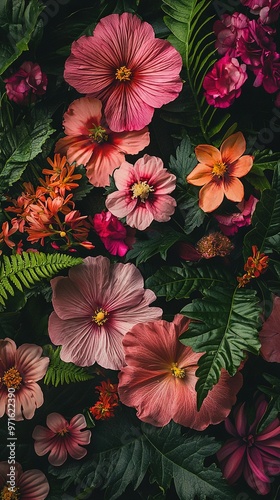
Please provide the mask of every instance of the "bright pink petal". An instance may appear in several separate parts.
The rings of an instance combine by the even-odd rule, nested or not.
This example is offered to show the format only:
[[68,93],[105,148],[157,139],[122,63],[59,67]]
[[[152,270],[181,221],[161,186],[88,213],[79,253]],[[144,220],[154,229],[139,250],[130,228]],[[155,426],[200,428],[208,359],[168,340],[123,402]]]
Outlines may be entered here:
[[148,227],[149,227],[152,222],[154,219],[152,212],[146,208],[146,207],[139,204],[136,208],[136,209],[129,213],[126,218],[126,222],[130,227],[135,228],[139,230],[144,230]]
[[[227,456],[226,461],[222,469],[224,477],[227,479],[230,484],[234,484],[238,480],[242,474],[245,460],[246,448],[245,443],[243,446],[238,440],[234,440],[236,441],[230,443],[226,443],[222,448],[217,454],[219,460],[224,460],[220,457],[224,455],[226,450],[227,454],[231,449],[231,454]],[[223,453],[218,454],[223,450]],[[225,448],[225,450],[222,449]]]
[[95,98],[91,97],[83,97],[72,102],[63,117],[63,122],[64,130],[66,135],[74,136],[79,135],[88,135],[90,127],[91,129],[94,126],[99,126],[101,121],[102,115],[102,105],[101,101]]
[[127,154],[136,154],[143,149],[149,145],[150,141],[150,135],[148,127],[144,127],[144,128],[138,131],[130,132],[126,132],[116,133],[112,132],[110,136],[111,138],[111,143]]

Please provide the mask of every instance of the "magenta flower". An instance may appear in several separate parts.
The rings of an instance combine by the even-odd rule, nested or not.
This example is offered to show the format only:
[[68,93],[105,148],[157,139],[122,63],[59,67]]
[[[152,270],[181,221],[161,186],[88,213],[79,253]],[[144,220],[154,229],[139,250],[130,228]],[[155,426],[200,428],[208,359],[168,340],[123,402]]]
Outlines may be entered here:
[[280,0],[240,0],[242,4],[250,8],[252,13],[259,15],[259,18],[262,23],[269,23],[276,22],[279,16],[280,8]]
[[95,214],[93,218],[93,225],[94,229],[98,234],[106,249],[113,255],[124,256],[131,247],[126,240],[131,240],[131,237],[128,236],[126,227],[116,217],[109,212],[103,212]]
[[205,91],[205,97],[208,104],[216,107],[225,108],[229,107],[241,94],[241,88],[247,79],[246,66],[245,64],[240,64],[236,58],[230,58],[227,54],[215,63],[211,71],[206,74],[203,83],[203,87]]
[[275,362],[280,363],[280,297],[274,295],[273,302],[273,307],[271,313],[267,319],[263,324],[262,328],[259,333],[259,337],[261,344],[261,349],[260,353],[265,360],[269,362]]
[[271,476],[277,475],[280,471],[280,420],[277,418],[266,427],[262,432],[258,433],[257,428],[267,408],[268,404],[262,395],[255,401],[255,419],[251,425],[248,420],[245,411],[245,403],[238,405],[233,412],[234,425],[229,418],[225,421],[226,431],[234,437],[227,441],[217,453],[217,456],[221,466],[223,474],[230,484],[234,484],[242,475],[250,487],[255,490],[258,494],[265,495],[269,493],[270,489]]
[[238,47],[239,49],[239,55],[243,63],[247,64],[247,68],[257,72],[263,65],[262,59],[272,52],[276,51],[276,45],[272,37],[276,31],[269,26],[263,25],[254,20],[249,20],[248,27],[243,33],[239,41]]
[[234,377],[230,377],[226,371],[222,370],[220,380],[209,393],[203,402],[201,409],[197,412],[197,394],[195,388],[197,380],[195,373],[198,367],[198,361],[203,353],[194,353],[190,347],[184,346],[179,340],[179,336],[188,329],[189,320],[181,315],[176,315],[172,324],[164,320],[135,325],[125,336],[123,340],[126,364],[120,371],[118,389],[121,402],[128,406],[136,407],[138,419],[156,426],[166,426],[172,418],[176,423],[198,430],[203,430],[211,424],[217,424],[226,418],[236,400],[236,395],[242,385],[243,376],[238,372]]
[[[2,461],[0,464],[0,498],[4,500],[11,500],[15,499],[26,500],[44,500],[47,498],[50,488],[46,476],[40,470],[34,469],[23,472],[21,465],[17,462],[10,464],[8,462]],[[7,476],[12,473],[14,473],[15,480],[12,476]],[[13,483],[14,480],[15,486]]]
[[47,76],[42,71],[40,67],[37,63],[33,63],[29,61],[25,61],[20,67],[18,71],[11,76],[5,79],[7,95],[9,99],[19,104],[26,105],[35,101],[37,95],[40,96],[46,92],[47,84]]
[[8,415],[8,394],[14,393],[15,410],[13,411],[15,420],[31,419],[34,415],[36,408],[42,406],[44,400],[42,391],[40,387],[36,382],[42,379],[46,372],[49,362],[49,357],[41,357],[42,353],[42,348],[33,344],[23,344],[17,348],[15,342],[9,338],[0,339],[0,418],[6,412]]
[[280,89],[280,54],[276,52],[270,52],[261,56],[261,68],[253,72],[257,75],[253,85],[256,87],[263,85],[265,91],[269,93],[274,93]]
[[86,166],[87,177],[94,186],[103,187],[109,184],[109,176],[125,159],[125,154],[135,154],[142,150],[149,144],[150,140],[148,128],[146,127],[138,131],[117,133],[110,130],[102,117],[102,105],[101,101],[92,97],[83,97],[72,102],[64,115],[64,119],[63,124],[66,137],[59,139],[55,148],[55,152],[66,155],[69,163],[77,162]]
[[126,217],[126,223],[130,226],[142,230],[147,228],[153,220],[160,222],[167,222],[175,211],[176,203],[175,199],[168,194],[176,188],[176,177],[168,172],[160,158],[154,156],[144,155],[144,157],[137,160],[134,166],[126,161],[114,172],[114,178],[116,186],[118,190],[108,195],[105,203],[108,210],[114,215],[119,218]]
[[247,201],[244,200],[236,205],[236,208],[241,211],[228,215],[213,215],[218,220],[221,231],[227,236],[232,236],[238,232],[239,228],[248,226],[251,224],[252,216],[254,212],[258,199],[251,195]]
[[89,94],[100,99],[105,106],[104,110],[107,123],[112,131],[119,132],[126,130],[140,130],[151,122],[155,108],[159,108],[177,98],[182,88],[182,81],[179,76],[182,66],[182,60],[180,55],[174,47],[166,40],[156,39],[152,26],[135,15],[128,13],[112,14],[100,20],[96,27],[92,36],[83,36],[72,44],[71,54],[66,61],[64,74],[65,80],[79,92]]
[[60,413],[52,413],[48,415],[46,420],[47,428],[39,425],[35,426],[32,436],[35,441],[34,446],[35,451],[38,456],[42,456],[50,451],[48,458],[49,462],[54,466],[60,466],[66,461],[68,453],[73,459],[78,460],[82,458],[87,454],[87,450],[82,446],[89,444],[91,439],[91,430],[84,430],[87,426],[84,415],[78,414],[72,418],[69,423]]
[[239,54],[238,48],[238,44],[239,40],[242,35],[243,31],[247,29],[249,18],[242,13],[236,12],[232,14],[234,15],[224,14],[222,15],[220,20],[215,21],[213,28],[215,34],[217,38],[215,45],[219,54],[222,55],[228,55],[231,57],[237,57]]
[[85,258],[82,264],[71,268],[68,277],[57,277],[50,281],[53,291],[53,302],[54,312],[50,315],[49,324],[49,334],[52,342],[56,345],[62,345],[61,359],[66,362],[72,362],[80,366],[91,366],[96,362],[103,367],[115,370],[120,369],[124,362],[124,354],[122,344],[122,338],[131,327],[148,319],[159,319],[162,315],[162,309],[148,306],[157,298],[150,289],[144,290],[144,281],[138,269],[132,263],[125,264],[119,263],[111,265],[109,259],[102,256]]

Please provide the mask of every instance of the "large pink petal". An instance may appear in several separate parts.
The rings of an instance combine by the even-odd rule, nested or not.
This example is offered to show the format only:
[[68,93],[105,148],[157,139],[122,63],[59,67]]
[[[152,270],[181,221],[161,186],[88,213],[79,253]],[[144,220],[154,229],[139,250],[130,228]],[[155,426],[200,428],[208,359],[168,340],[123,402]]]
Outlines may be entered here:
[[[135,181],[133,182],[138,182],[142,180],[146,180],[150,187],[152,187],[157,195],[162,195],[167,194],[171,192],[175,189],[176,185],[176,177],[167,170],[164,166],[162,161],[159,157],[146,155],[136,161],[134,167],[134,171]],[[119,169],[122,170],[123,166]]]
[[26,471],[22,473],[17,484],[19,488],[22,499],[27,500],[45,500],[48,494],[50,489],[49,484],[45,475],[39,470],[35,469],[31,469]]
[[[92,297],[92,293],[87,295],[87,291],[94,289],[94,283],[90,282],[91,283],[84,282],[84,289],[80,288],[78,283],[68,277],[63,277],[59,276],[51,280],[51,284],[53,292],[52,300],[55,313],[63,320],[74,318],[91,318],[93,312],[96,305],[96,298]],[[77,266],[82,273],[82,266],[85,264]]]
[[110,184],[109,175],[112,175],[114,170],[119,167],[124,160],[125,157],[123,152],[113,145],[109,143],[105,143],[96,147],[90,159],[87,163],[86,168],[87,177],[94,186],[99,187],[104,187]]
[[13,366],[15,358],[16,346],[15,342],[11,339],[7,338],[3,339],[0,339],[0,376],[3,375],[5,371]]
[[72,102],[63,117],[63,122],[64,130],[66,135],[74,136],[79,135],[88,135],[89,128],[100,125],[102,115],[101,108],[102,110],[102,105],[101,101],[95,98],[91,97],[83,97]]
[[115,191],[107,196],[105,204],[107,209],[114,215],[119,218],[125,217],[134,210],[137,204],[137,199],[132,199],[132,193],[127,192],[123,191]]
[[67,457],[67,449],[66,451],[65,441],[62,436],[59,440],[58,438],[54,444],[48,457],[48,461],[49,461],[51,465],[58,466],[60,466],[66,461]]
[[[70,145],[70,140],[68,140],[68,147],[66,153],[67,159],[70,165],[75,162],[79,165],[87,166],[91,159],[94,153],[96,148],[96,144],[87,136],[79,136],[78,140],[75,136],[70,136],[72,140]],[[57,145],[58,147],[60,142],[64,141],[64,139],[58,141]],[[61,152],[57,146],[56,151]],[[67,138],[65,138],[66,143]]]
[[233,134],[226,139],[221,146],[220,150],[223,163],[228,165],[232,163],[237,160],[241,156],[242,156],[246,148],[246,144],[244,136],[241,132],[236,132],[238,133]]
[[212,173],[213,167],[209,167],[209,166],[205,164],[199,163],[190,174],[186,177],[187,182],[193,185],[199,186],[203,186],[203,185],[208,183],[213,179],[213,175]]
[[35,382],[43,378],[47,370],[49,362],[49,357],[41,357],[43,351],[41,347],[33,344],[22,344],[17,350],[15,357],[15,365],[18,370],[23,377],[25,384],[31,382]]
[[195,153],[198,161],[199,163],[204,164],[212,169],[215,163],[220,163],[222,160],[220,151],[215,147],[211,145],[205,144],[201,144],[203,145],[198,145],[195,149]]
[[228,174],[239,178],[245,176],[251,169],[253,165],[253,157],[248,155],[245,155],[240,158],[230,165],[228,169]]
[[[239,441],[235,441],[235,447],[232,442],[231,447],[231,455],[226,458],[223,463],[223,469],[222,467],[224,477],[227,479],[230,484],[232,484],[236,482],[242,474],[245,460],[246,445],[242,445]],[[220,459],[218,453],[217,454],[219,461]],[[226,443],[223,448],[228,445]]]
[[241,202],[244,197],[244,188],[242,182],[238,179],[234,177],[228,177],[224,182],[224,193],[227,198],[232,201],[237,202]]
[[154,220],[160,222],[164,222],[169,221],[174,212],[177,205],[176,200],[172,197],[168,195],[156,195],[151,198],[151,202],[149,199],[146,202],[147,210],[149,210],[153,216]]
[[110,135],[111,143],[117,147],[122,151],[127,154],[136,154],[140,151],[142,151],[145,147],[149,145],[150,141],[150,135],[148,127],[144,127],[144,128],[138,131],[117,133],[113,132]]
[[96,346],[95,354],[96,362],[101,366],[107,369],[118,370],[124,365],[124,353],[122,344],[123,334],[118,328],[113,325],[105,329],[106,323],[104,327],[100,327],[100,331],[101,330],[99,343]]
[[145,203],[139,203],[135,208],[135,209],[128,214],[127,214],[126,218],[126,222],[130,227],[135,228],[142,231],[149,227],[152,222],[154,219],[153,214],[148,208]]
[[[106,287],[104,287],[103,292],[102,302],[107,310],[114,312],[118,311],[118,312],[122,311],[129,314],[131,309],[141,304],[144,297],[145,290],[144,289],[144,280],[138,268],[134,264],[130,263],[125,264],[121,263],[116,263],[110,267],[110,278]],[[152,291],[152,296],[149,296],[151,302],[157,298]],[[145,306],[149,305],[145,301]]]
[[[121,164],[121,168],[117,169],[114,173],[114,178],[116,186],[119,191],[123,191],[127,193],[129,192],[129,190],[133,184],[139,180],[137,177],[137,171],[134,166],[130,163],[126,161],[125,161]],[[130,199],[132,195],[132,193],[131,192],[129,195]]]
[[199,192],[199,205],[202,210],[206,212],[211,212],[218,208],[221,204],[224,198],[224,189],[222,181],[218,183],[214,181],[212,181],[202,187]]

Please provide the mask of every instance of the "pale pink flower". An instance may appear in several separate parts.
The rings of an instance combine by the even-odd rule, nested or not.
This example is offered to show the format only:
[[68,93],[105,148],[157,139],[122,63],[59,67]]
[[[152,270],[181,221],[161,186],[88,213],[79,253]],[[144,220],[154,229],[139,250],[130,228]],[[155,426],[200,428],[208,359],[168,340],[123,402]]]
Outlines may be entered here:
[[[23,472],[21,465],[17,462],[10,464],[6,461],[2,461],[0,464],[0,498],[4,500],[11,500],[15,499],[26,500],[44,500],[47,498],[50,488],[46,476],[39,469],[33,469]],[[11,481],[11,476],[7,475],[14,471],[15,479],[15,487]],[[13,487],[14,495],[12,492],[11,487]]]
[[92,97],[83,97],[72,102],[64,115],[64,119],[63,124],[66,137],[59,139],[56,144],[55,151],[67,156],[68,163],[76,162],[85,166],[87,176],[93,185],[99,187],[104,187],[110,184],[109,177],[115,168],[119,166],[125,159],[125,154],[135,154],[142,150],[149,144],[150,140],[149,132],[147,127],[137,131],[116,133],[110,130],[102,116],[102,104],[100,100]]
[[160,222],[165,222],[170,220],[170,216],[174,213],[176,205],[175,199],[168,194],[176,188],[176,177],[168,172],[160,158],[154,156],[144,155],[143,158],[138,159],[134,166],[126,161],[114,172],[114,178],[116,186],[118,190],[108,195],[105,203],[108,210],[114,215],[119,218],[126,217],[126,223],[130,226],[140,230],[144,230],[150,225],[153,220]]
[[73,459],[78,460],[82,458],[87,454],[87,450],[82,446],[89,444],[91,439],[91,430],[84,430],[87,426],[84,415],[78,414],[72,418],[69,423],[61,414],[55,412],[48,415],[46,419],[47,428],[40,425],[37,425],[34,429],[32,436],[35,441],[34,446],[35,451],[38,456],[42,456],[49,452],[48,461],[54,466],[61,466],[66,460],[69,454]]
[[239,372],[231,378],[223,368],[219,381],[209,393],[203,402],[201,408],[197,412],[197,394],[195,388],[197,380],[195,373],[198,367],[198,361],[203,354],[193,352],[191,348],[183,345],[179,340],[179,336],[188,329],[189,320],[181,315],[176,315],[172,324],[164,320],[135,325],[125,336],[123,340],[126,366],[122,367],[119,377],[118,389],[121,402],[137,409],[137,415],[139,419],[155,426],[165,426],[172,420],[178,424],[198,430],[203,430],[211,424],[217,424],[226,418],[236,400],[236,395],[242,385],[243,376]]
[[128,13],[110,15],[101,19],[95,28],[93,36],[83,36],[72,44],[71,54],[66,61],[64,79],[80,93],[90,94],[103,102],[106,120],[111,130],[118,132],[126,130],[139,130],[151,122],[155,108],[159,108],[177,98],[182,88],[182,81],[179,76],[182,66],[182,60],[178,51],[166,40],[156,39],[152,26],[135,15]]
[[5,80],[7,95],[9,99],[17,103],[17,104],[26,105],[35,101],[36,99],[36,95],[41,96],[46,92],[47,84],[47,76],[42,71],[39,65],[30,61],[26,61],[20,66],[19,70]]
[[259,337],[261,344],[261,349],[260,353],[265,360],[269,362],[275,362],[280,363],[280,297],[276,296],[273,299],[273,307],[271,313],[267,319],[263,324],[262,328],[259,333]]
[[40,387],[36,382],[42,379],[46,372],[49,362],[49,357],[41,357],[42,353],[42,348],[34,344],[23,344],[17,348],[15,343],[11,338],[0,339],[0,418],[6,413],[8,414],[7,405],[8,407],[8,394],[13,393],[15,397],[15,420],[31,419],[34,415],[36,408],[42,406],[44,400],[42,391]]
[[150,319],[159,319],[163,311],[157,307],[148,307],[156,298],[155,294],[149,289],[144,290],[144,281],[138,269],[131,263],[125,264],[119,263],[110,265],[110,261],[104,256],[84,258],[83,264],[71,268],[68,277],[57,277],[50,281],[53,291],[53,303],[54,311],[49,318],[49,334],[52,342],[56,345],[62,345],[61,359],[66,362],[72,362],[80,366],[91,366],[96,362],[103,367],[116,370],[123,366],[124,358],[122,343],[123,336],[134,325]]
[[252,216],[254,212],[258,199],[251,195],[247,201],[243,200],[239,203],[236,206],[239,212],[235,212],[229,215],[213,215],[218,220],[221,231],[227,236],[232,236],[238,232],[239,228],[248,226],[251,224]]

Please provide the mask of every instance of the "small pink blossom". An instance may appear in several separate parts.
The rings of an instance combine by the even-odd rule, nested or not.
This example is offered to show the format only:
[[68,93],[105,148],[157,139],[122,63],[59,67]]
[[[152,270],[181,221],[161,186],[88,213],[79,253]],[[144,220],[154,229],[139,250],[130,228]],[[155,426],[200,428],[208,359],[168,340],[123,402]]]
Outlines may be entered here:
[[9,338],[0,339],[0,418],[6,412],[8,415],[8,391],[13,392],[15,397],[15,420],[31,419],[34,415],[36,408],[42,406],[44,400],[42,391],[40,387],[36,382],[42,379],[46,373],[49,362],[49,357],[42,357],[42,348],[33,344],[23,344],[17,348],[15,342]]
[[234,424],[229,417],[225,422],[225,428],[233,437],[227,441],[217,453],[217,455],[224,476],[230,484],[234,484],[242,475],[249,486],[259,494],[264,495],[268,494],[270,490],[271,477],[280,473],[280,420],[277,418],[270,423],[263,431],[259,432],[257,430],[259,424],[266,411],[268,404],[262,395],[255,401],[255,418],[251,425],[246,413],[246,407],[245,403],[239,405],[234,409],[233,414]]
[[159,222],[164,222],[169,221],[171,216],[175,212],[176,203],[175,199],[168,195],[176,188],[176,177],[168,172],[160,158],[154,156],[144,155],[144,157],[137,160],[134,166],[126,161],[114,172],[114,178],[117,189],[118,190],[108,195],[105,203],[108,210],[114,215],[119,218],[126,217],[126,223],[130,226],[140,230],[144,230],[155,220]]
[[87,176],[93,185],[99,187],[103,187],[109,184],[109,176],[125,159],[125,154],[136,154],[143,149],[149,144],[150,140],[149,132],[147,127],[137,131],[116,133],[110,130],[107,125],[102,115],[102,104],[100,100],[92,97],[83,97],[72,102],[64,115],[63,125],[66,137],[59,139],[56,144],[55,151],[67,156],[68,163],[76,162],[85,166]]
[[273,306],[272,311],[268,318],[263,324],[262,328],[259,333],[259,337],[261,344],[261,349],[260,353],[265,360],[269,362],[275,362],[280,363],[280,297],[276,296],[273,299]]
[[222,55],[228,54],[231,57],[237,57],[239,54],[238,48],[238,44],[239,40],[242,35],[243,31],[247,29],[249,19],[243,14],[236,11],[233,15],[225,14],[222,15],[220,20],[217,20],[214,24],[213,29],[215,34],[217,38],[215,45],[219,54]]
[[239,211],[229,215],[213,215],[218,220],[221,231],[227,236],[232,236],[238,232],[239,228],[244,227],[251,225],[252,216],[254,212],[258,199],[251,195],[247,201],[244,200],[236,205],[236,206]]
[[87,454],[87,450],[82,446],[89,444],[91,439],[91,430],[84,430],[87,426],[84,415],[78,414],[72,418],[69,423],[60,413],[52,413],[48,415],[46,420],[47,428],[40,425],[37,425],[34,429],[32,436],[35,441],[34,446],[35,451],[38,456],[42,456],[50,451],[48,458],[49,462],[54,466],[61,466],[66,460],[69,454],[73,459],[78,460],[82,458]]
[[264,23],[269,23],[276,22],[279,16],[280,8],[280,0],[240,0],[242,4],[250,8],[252,13],[258,15],[261,22]]
[[159,108],[177,98],[182,88],[182,81],[179,75],[182,67],[182,60],[178,51],[166,40],[156,38],[152,26],[135,15],[126,12],[122,14],[111,14],[101,19],[95,28],[93,36],[83,36],[72,44],[71,54],[66,61],[64,75],[65,80],[79,92],[91,95],[101,100],[104,105],[104,112],[109,128],[116,132],[140,130],[151,122],[155,108]]
[[26,105],[35,101],[37,95],[40,96],[46,92],[47,84],[47,76],[42,71],[40,67],[37,63],[33,63],[29,61],[25,61],[20,67],[18,71],[11,76],[5,79],[7,95],[9,99],[19,104]]
[[98,234],[106,249],[113,255],[124,256],[131,247],[127,243],[127,229],[117,218],[109,212],[103,212],[95,214],[93,218],[93,225],[94,229]]
[[211,71],[206,74],[203,83],[203,87],[205,91],[205,97],[208,104],[216,107],[225,108],[229,107],[241,94],[241,88],[247,79],[246,66],[245,64],[240,64],[236,58],[232,58],[226,55],[215,63]]
[[6,481],[10,481],[10,476],[8,476],[11,472],[11,463],[3,461],[0,464],[0,498],[4,500],[11,500],[20,498],[20,500],[44,500],[47,498],[50,488],[46,476],[40,470],[36,469],[27,470],[23,472],[21,465],[17,462],[13,463],[12,466],[15,467],[15,486],[13,486],[13,490],[11,490],[11,485]]

